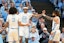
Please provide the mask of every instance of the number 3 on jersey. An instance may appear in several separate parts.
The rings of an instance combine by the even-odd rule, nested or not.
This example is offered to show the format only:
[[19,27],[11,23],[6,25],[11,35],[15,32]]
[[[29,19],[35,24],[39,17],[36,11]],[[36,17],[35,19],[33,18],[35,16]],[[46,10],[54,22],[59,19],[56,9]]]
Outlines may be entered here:
[[15,22],[15,18],[12,18],[12,22]]

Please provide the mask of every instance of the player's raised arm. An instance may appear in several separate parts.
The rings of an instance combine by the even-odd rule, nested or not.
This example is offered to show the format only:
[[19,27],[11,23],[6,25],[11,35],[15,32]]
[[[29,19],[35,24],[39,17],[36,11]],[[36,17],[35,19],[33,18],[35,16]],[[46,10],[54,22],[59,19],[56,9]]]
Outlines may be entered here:
[[38,15],[38,13],[36,13],[31,16],[33,16],[37,17]]
[[42,16],[43,16],[49,20],[53,20],[53,18],[49,16],[48,17],[45,13],[47,12],[44,10],[42,12]]

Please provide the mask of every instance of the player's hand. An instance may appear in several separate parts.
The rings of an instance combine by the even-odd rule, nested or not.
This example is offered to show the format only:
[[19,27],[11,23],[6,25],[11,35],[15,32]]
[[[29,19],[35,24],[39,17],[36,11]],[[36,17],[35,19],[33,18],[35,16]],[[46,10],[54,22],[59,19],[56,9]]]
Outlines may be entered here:
[[44,16],[46,15],[46,11],[44,9],[42,12],[43,17]]
[[46,10],[44,10],[41,12],[45,14],[46,12]]
[[53,31],[52,33],[51,31],[51,35],[54,35]]

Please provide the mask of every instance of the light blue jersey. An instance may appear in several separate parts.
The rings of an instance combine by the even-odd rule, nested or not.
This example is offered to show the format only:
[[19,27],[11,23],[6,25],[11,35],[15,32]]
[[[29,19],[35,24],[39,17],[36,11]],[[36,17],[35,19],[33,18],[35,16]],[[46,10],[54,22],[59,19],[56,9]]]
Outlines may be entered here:
[[0,33],[0,43],[3,43],[2,35]]

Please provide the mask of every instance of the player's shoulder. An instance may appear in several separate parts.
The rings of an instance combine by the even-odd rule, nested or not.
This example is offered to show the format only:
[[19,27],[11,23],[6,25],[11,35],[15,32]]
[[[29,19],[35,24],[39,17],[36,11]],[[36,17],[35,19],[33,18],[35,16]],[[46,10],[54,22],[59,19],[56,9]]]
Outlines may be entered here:
[[61,19],[59,18],[61,17],[58,16],[54,17],[54,19]]
[[53,20],[56,21],[60,20],[60,17],[56,16],[56,18],[55,16]]

